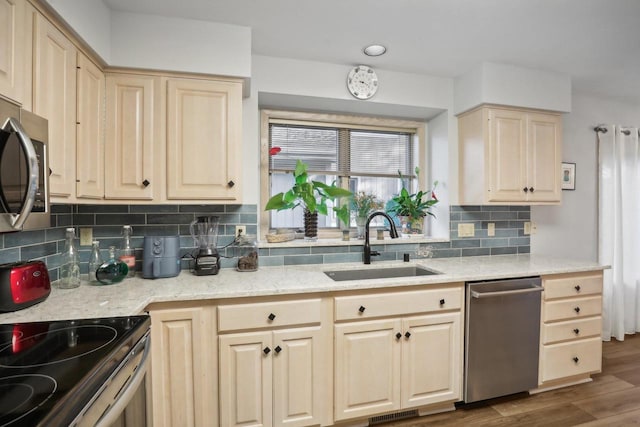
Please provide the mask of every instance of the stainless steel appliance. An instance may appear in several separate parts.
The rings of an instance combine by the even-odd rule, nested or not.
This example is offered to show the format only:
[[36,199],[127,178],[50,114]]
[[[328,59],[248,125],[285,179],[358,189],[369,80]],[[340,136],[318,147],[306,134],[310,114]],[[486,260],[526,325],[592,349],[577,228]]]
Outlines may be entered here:
[[0,232],[18,231],[23,229],[44,228],[50,226],[49,187],[49,172],[47,148],[48,136],[48,121],[22,109],[15,105],[0,98]]
[[219,218],[214,216],[201,216],[190,223],[190,231],[195,243],[196,249],[194,256],[194,273],[197,275],[213,275],[218,274],[220,267],[220,257],[217,248],[218,226]]
[[466,317],[464,401],[468,403],[525,391],[536,388],[538,383],[539,340],[540,334],[541,281],[539,277],[480,282],[468,282],[466,286]]
[[143,270],[143,278],[164,278],[177,276],[180,272],[180,245],[179,236],[144,236]]
[[0,415],[0,426],[107,426],[120,416],[122,409],[145,375],[148,352],[150,320],[147,315],[125,317],[0,325]]
[[49,295],[51,291],[50,279],[46,265],[41,261],[20,261],[0,265],[0,312],[10,312],[26,308],[36,304],[46,299]]

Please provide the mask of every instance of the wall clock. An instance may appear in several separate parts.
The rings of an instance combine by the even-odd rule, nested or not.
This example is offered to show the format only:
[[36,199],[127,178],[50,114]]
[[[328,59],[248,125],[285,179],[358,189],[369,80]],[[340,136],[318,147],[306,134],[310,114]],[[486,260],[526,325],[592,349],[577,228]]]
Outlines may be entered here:
[[378,88],[378,79],[374,70],[368,66],[362,65],[358,65],[349,72],[347,80],[347,86],[351,94],[358,99],[368,99],[374,96]]

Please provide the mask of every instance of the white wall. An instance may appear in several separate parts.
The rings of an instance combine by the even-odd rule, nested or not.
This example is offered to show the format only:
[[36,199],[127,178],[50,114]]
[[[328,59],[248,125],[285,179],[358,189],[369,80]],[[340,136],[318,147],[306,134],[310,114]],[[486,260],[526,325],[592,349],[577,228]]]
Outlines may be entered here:
[[563,161],[576,163],[576,191],[563,191],[562,205],[558,206],[532,207],[532,219],[538,224],[538,233],[531,236],[531,252],[537,254],[545,254],[562,257],[597,261],[598,227],[598,170],[597,139],[593,128],[599,124],[614,124],[634,126],[640,126],[640,105],[632,105],[609,99],[574,93],[572,101],[572,112],[564,116],[563,125]]
[[[438,181],[438,185],[436,189],[436,194],[440,202],[434,206],[432,210],[437,220],[430,222],[431,229],[430,232],[431,236],[448,238],[450,234],[449,231],[450,223],[449,208],[451,203],[450,184],[449,176],[453,175],[457,176],[457,166],[454,170],[447,162],[433,161],[429,161],[430,167],[426,182],[431,183]],[[449,120],[448,113],[444,112],[428,122],[427,130],[428,134],[427,137],[429,150],[427,152],[427,159],[447,159],[449,155],[451,145],[457,145],[457,136],[452,140],[449,133]]]

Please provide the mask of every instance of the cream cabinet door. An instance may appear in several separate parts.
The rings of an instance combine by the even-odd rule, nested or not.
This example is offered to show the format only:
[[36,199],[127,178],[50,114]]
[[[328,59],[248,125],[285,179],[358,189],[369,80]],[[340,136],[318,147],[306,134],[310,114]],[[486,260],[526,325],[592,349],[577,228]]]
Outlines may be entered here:
[[103,72],[84,55],[78,52],[77,91],[77,174],[76,196],[80,198],[102,198],[104,194],[104,114],[105,92],[105,78]]
[[335,361],[334,384],[335,390],[334,417],[336,421],[359,417],[363,417],[400,409],[400,362],[402,342],[396,335],[401,333],[401,320],[387,320],[366,321],[335,325]]
[[30,69],[28,73],[25,67],[27,58],[31,52],[31,47],[26,43],[28,28],[25,28],[25,6],[26,0],[0,0],[0,94],[19,103],[23,103],[25,99],[25,86],[31,82],[25,78],[30,75]]
[[488,148],[489,152],[486,157],[488,161],[487,170],[489,181],[487,200],[491,202],[522,201],[526,199],[526,193],[522,190],[526,187],[527,171],[526,163],[527,159],[526,144],[526,113],[515,111],[492,109],[489,112],[489,141]]
[[216,426],[218,418],[216,399],[217,378],[215,372],[217,348],[215,344],[213,307],[203,307],[150,310],[152,324],[151,333],[151,365],[152,423],[155,427],[170,426]]
[[322,372],[326,372],[328,365],[327,361],[323,359],[320,347],[320,326],[315,327],[288,329],[273,332],[273,344],[274,348],[273,359],[273,424],[277,427],[283,426],[302,427],[321,424],[320,412],[322,396],[321,378]]
[[190,79],[168,79],[167,94],[167,199],[221,200],[238,201],[240,194],[240,170],[242,147],[242,87],[240,82],[209,81]]
[[151,200],[157,196],[156,189],[163,185],[154,172],[154,162],[163,145],[161,118],[161,109],[160,78],[152,76],[121,74],[107,74],[106,79],[106,129],[105,152],[105,198],[112,199]]
[[527,128],[528,136],[527,141],[528,175],[527,182],[529,187],[528,200],[533,201],[561,201],[561,147],[560,140],[562,132],[560,116],[544,114],[529,113],[527,117]]
[[76,163],[76,50],[73,44],[64,35],[42,16],[37,13],[35,21],[34,52],[34,113],[48,119],[49,133],[49,162],[51,171],[50,182],[50,195],[70,199],[75,198]]
[[446,314],[428,315],[403,319],[403,334],[401,395],[402,407],[407,408],[416,407],[446,401],[453,401],[461,399],[462,359],[461,313],[448,313]]
[[254,333],[242,333],[219,336],[220,358],[219,362],[220,376],[220,424],[225,427],[238,426],[256,426],[267,427],[272,425],[272,359],[273,347],[271,341],[272,337],[271,332],[258,332]]

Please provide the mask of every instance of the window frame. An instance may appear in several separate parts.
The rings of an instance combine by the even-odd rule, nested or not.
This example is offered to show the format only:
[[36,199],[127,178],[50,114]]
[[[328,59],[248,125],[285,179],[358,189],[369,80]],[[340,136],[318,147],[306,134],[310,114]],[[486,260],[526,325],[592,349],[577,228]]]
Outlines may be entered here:
[[[344,128],[349,127],[357,127],[364,130],[391,131],[412,133],[417,140],[417,165],[421,171],[417,183],[420,188],[424,188],[428,174],[426,158],[426,131],[427,123],[423,122],[380,117],[334,114],[264,109],[259,112],[261,116],[260,133],[260,182],[259,228],[262,235],[272,232],[269,222],[269,212],[263,209],[269,198],[269,128],[270,122],[277,123],[286,122],[292,124],[298,123],[305,125],[327,126]],[[337,239],[341,237],[341,231],[336,229],[318,229],[318,239]],[[348,189],[348,180],[341,180],[343,188]]]

